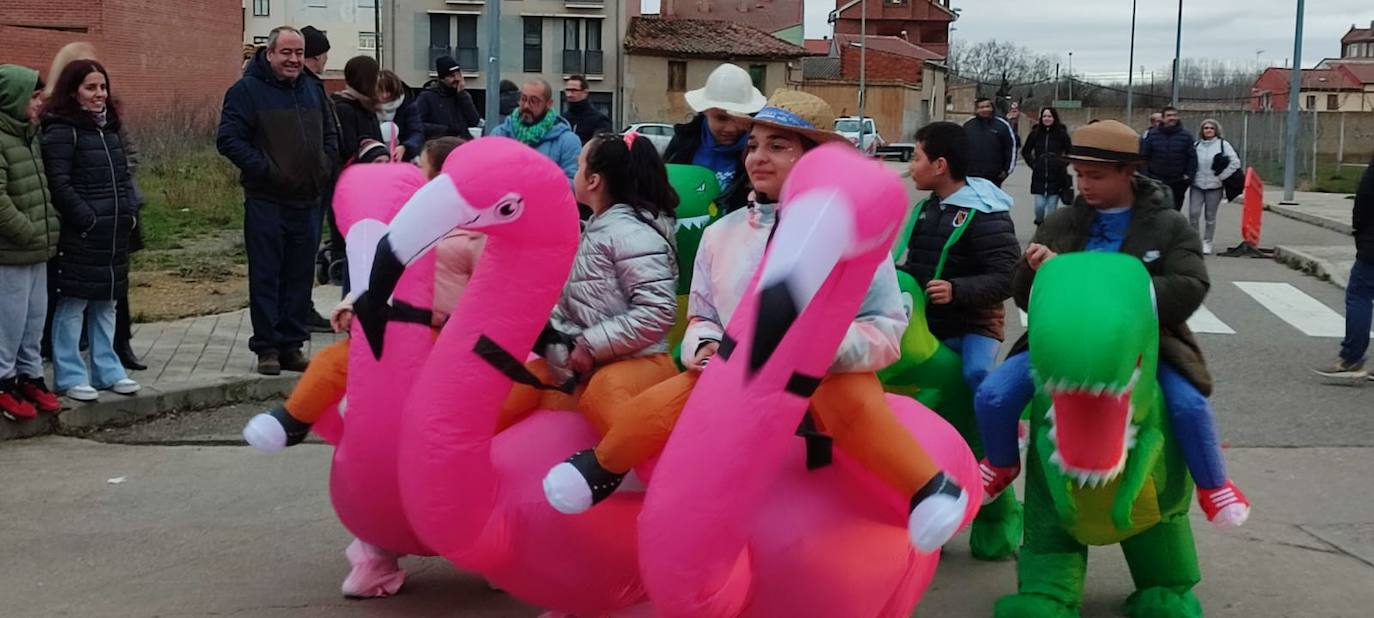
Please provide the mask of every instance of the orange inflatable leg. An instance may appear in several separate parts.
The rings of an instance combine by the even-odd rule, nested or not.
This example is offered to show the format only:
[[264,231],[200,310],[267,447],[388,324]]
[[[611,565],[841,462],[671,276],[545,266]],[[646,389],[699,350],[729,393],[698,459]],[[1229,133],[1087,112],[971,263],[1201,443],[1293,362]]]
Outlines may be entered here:
[[[611,472],[623,474],[657,454],[667,442],[673,428],[701,374],[694,370],[668,377],[615,408],[617,414],[604,437],[595,450],[595,454],[602,467]],[[667,366],[672,367],[671,359],[664,356]]]
[[344,338],[325,348],[315,355],[285,403],[286,410],[295,419],[307,424],[314,424],[332,406],[337,404],[345,394],[347,374],[350,339]]
[[847,373],[828,375],[812,397],[811,407],[819,427],[833,437],[835,445],[901,492],[902,496],[912,496],[940,471],[938,467],[896,417],[887,403],[881,383],[874,373]]
[[[571,395],[558,391],[537,389],[527,385],[516,383],[513,387],[503,406],[502,414],[497,427],[498,433],[516,423],[529,413],[539,409],[554,410],[576,410],[580,389]],[[526,368],[542,382],[549,385],[552,381],[552,373],[545,360],[538,359],[526,364]]]

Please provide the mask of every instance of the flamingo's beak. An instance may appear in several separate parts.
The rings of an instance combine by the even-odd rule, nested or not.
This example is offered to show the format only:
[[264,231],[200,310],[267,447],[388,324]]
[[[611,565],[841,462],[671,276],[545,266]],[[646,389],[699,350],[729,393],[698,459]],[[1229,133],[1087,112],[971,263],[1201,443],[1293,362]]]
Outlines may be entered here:
[[358,276],[350,269],[355,296],[354,313],[361,325],[371,350],[376,358],[381,358],[386,324],[388,303],[407,265],[423,255],[440,240],[452,231],[479,219],[479,212],[460,194],[448,175],[441,174],[416,191],[394,217],[386,232],[376,244],[366,277]]
[[768,361],[799,316],[811,302],[836,266],[855,243],[854,223],[852,206],[843,194],[837,191],[815,191],[793,199],[779,215],[779,221],[758,284],[759,308],[749,362],[749,372],[756,372]]

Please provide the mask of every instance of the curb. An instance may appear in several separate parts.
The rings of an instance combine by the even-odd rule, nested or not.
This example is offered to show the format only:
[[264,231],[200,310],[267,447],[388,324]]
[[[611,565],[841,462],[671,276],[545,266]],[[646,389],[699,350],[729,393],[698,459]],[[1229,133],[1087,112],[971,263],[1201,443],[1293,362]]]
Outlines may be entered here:
[[36,419],[20,423],[0,421],[0,441],[54,434],[63,435],[81,435],[98,428],[127,425],[157,417],[178,410],[200,409],[242,402],[286,397],[297,381],[298,375],[268,377],[251,376],[205,381],[165,391],[147,385],[132,398],[103,392],[99,401],[83,404],[75,404],[56,415],[42,415]]
[[1275,247],[1274,260],[1292,268],[1333,284],[1342,289],[1346,289],[1348,285],[1348,274],[1335,267],[1332,263],[1296,248],[1280,245]]
[[1351,224],[1314,215],[1297,208],[1273,204],[1266,204],[1264,208],[1281,216],[1314,225],[1353,237],[1353,228]]

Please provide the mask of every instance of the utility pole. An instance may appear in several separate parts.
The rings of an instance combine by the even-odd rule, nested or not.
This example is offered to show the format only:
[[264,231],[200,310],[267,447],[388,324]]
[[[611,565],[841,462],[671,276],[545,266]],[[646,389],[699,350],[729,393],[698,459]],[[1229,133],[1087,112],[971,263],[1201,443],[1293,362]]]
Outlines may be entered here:
[[1060,64],[1056,62],[1055,71],[1055,92],[1054,97],[1055,101],[1060,100]]
[[1072,69],[1073,52],[1071,50],[1068,54],[1069,61],[1068,66],[1068,99],[1073,101],[1073,83],[1074,79]]
[[501,0],[486,0],[485,7],[485,15],[487,19],[487,38],[488,56],[485,74],[486,89],[485,100],[485,126],[484,135],[490,135],[500,123],[500,46],[501,34],[500,28]]
[[[859,90],[858,96],[859,122],[859,141],[858,146],[860,151],[864,151],[865,145],[866,121],[866,54],[867,48],[866,41],[867,31],[866,27],[867,21],[867,0],[862,0],[861,5],[860,61]],[[830,130],[834,127],[817,127],[823,130]]]
[[1128,69],[1127,101],[1126,108],[1126,122],[1133,125],[1133,85],[1134,49],[1136,29],[1137,0],[1132,0],[1131,32],[1130,39],[1130,47]]
[[1296,178],[1296,144],[1299,130],[1300,116],[1299,98],[1301,91],[1301,59],[1305,5],[1305,0],[1297,0],[1297,10],[1293,60],[1290,83],[1285,151],[1284,188],[1283,204],[1293,204]]
[[1181,36],[1183,13],[1183,0],[1179,0],[1177,27],[1176,36],[1176,48],[1174,60],[1173,71],[1172,100],[1171,105],[1177,107],[1179,103],[1181,60]]

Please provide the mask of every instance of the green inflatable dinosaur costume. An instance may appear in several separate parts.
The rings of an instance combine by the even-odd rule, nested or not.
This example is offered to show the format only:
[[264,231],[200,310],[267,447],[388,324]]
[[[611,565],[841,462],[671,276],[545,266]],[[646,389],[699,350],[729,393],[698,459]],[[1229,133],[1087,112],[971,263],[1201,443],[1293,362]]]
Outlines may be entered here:
[[668,337],[670,347],[674,349],[674,358],[678,360],[677,348],[681,343],[687,324],[686,313],[694,269],[694,262],[705,228],[721,216],[714,201],[722,193],[714,172],[706,168],[694,165],[667,164],[669,182],[680,199],[676,212],[676,246],[678,266],[678,312],[675,324]]
[[[929,330],[926,319],[926,295],[916,280],[905,272],[899,270],[897,274],[899,286],[908,309],[909,325],[901,341],[902,356],[896,363],[879,372],[879,377],[889,392],[912,397],[938,413],[955,427],[966,441],[977,458],[983,458],[982,442],[974,414],[973,395],[963,376],[961,356],[936,338]],[[983,506],[973,523],[970,533],[971,554],[977,559],[992,561],[1006,560],[1013,556],[1020,541],[1022,528],[1021,508],[1013,490],[1009,489],[992,502]],[[902,260],[915,223],[914,213],[923,206],[919,205],[908,220],[893,249],[893,260]]]
[[1054,257],[1038,270],[1030,299],[1029,339],[1032,374],[1037,390],[1031,413],[1032,431],[1026,471],[1025,536],[1018,567],[1018,593],[998,600],[995,615],[1002,618],[1078,616],[1089,545],[1121,544],[1137,589],[1125,602],[1125,614],[1140,617],[1201,617],[1202,607],[1191,589],[1201,579],[1188,514],[1193,485],[1168,423],[1156,378],[1159,333],[1150,276],[1139,259],[1119,253],[1076,253]]

